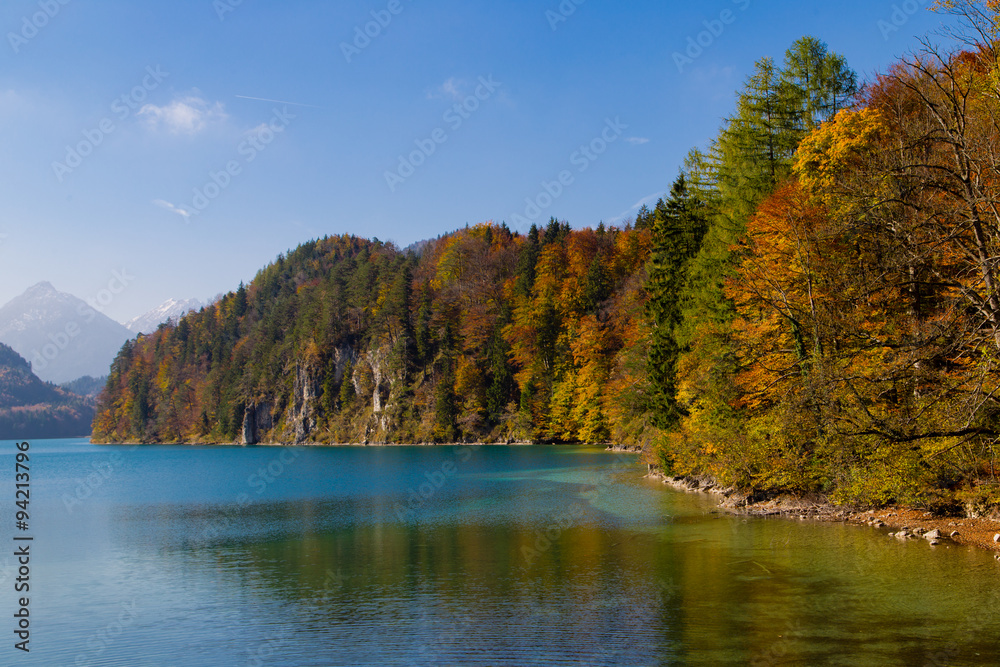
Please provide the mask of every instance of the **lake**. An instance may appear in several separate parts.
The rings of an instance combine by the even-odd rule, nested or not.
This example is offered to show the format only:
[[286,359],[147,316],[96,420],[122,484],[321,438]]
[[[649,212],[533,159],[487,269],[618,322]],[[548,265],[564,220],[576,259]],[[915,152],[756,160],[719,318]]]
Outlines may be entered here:
[[3,519],[8,547],[0,558],[4,617],[0,664],[60,666],[297,665],[1000,665],[1000,566],[990,554],[963,547],[931,548],[925,541],[900,543],[874,528],[715,514],[712,498],[676,492],[645,478],[635,456],[577,446],[312,448],[150,446],[100,447],[81,440],[32,441],[30,529],[18,535],[30,535],[30,654],[16,650],[14,527],[14,443],[3,444]]

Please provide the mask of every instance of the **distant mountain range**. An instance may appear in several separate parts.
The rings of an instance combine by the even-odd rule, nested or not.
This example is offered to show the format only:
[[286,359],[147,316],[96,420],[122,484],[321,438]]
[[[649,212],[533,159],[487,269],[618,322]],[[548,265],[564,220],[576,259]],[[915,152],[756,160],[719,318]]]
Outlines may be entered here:
[[31,372],[31,365],[7,345],[0,344],[0,440],[70,437],[90,434],[94,411],[94,399],[79,396],[41,380]]
[[49,282],[40,282],[0,308],[0,343],[4,343],[30,362],[32,371],[42,380],[55,383],[64,383],[86,376],[101,377],[107,375],[111,364],[124,342],[135,336],[129,329],[99,312],[77,297],[58,291]]
[[104,388],[107,380],[107,376],[96,378],[89,376],[84,376],[70,382],[61,384],[60,388],[79,396],[96,398]]
[[170,321],[175,321],[192,310],[196,311],[206,305],[197,299],[179,300],[171,298],[159,306],[125,323],[125,327],[135,334],[149,334],[156,330],[160,324]]

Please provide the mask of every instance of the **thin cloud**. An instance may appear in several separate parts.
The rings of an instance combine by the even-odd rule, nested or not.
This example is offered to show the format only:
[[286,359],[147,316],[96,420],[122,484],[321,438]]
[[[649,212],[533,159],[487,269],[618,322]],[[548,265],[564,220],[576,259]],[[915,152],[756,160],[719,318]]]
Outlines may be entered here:
[[157,206],[180,216],[187,220],[191,217],[191,213],[185,209],[177,206],[167,201],[160,199],[155,199],[152,203]]
[[25,106],[25,100],[15,91],[11,89],[0,91],[0,111],[5,111],[19,109]]
[[642,145],[650,142],[650,139],[645,137],[626,137],[625,141],[633,145]]
[[720,67],[715,65],[710,67],[696,67],[691,72],[692,79],[697,85],[698,89],[710,94],[713,101],[730,99],[733,87],[737,85],[736,72],[732,66]]
[[286,101],[264,98],[241,95],[235,95],[236,98],[251,100],[268,102],[294,106],[307,107],[319,109],[325,109],[324,107],[308,104]]
[[644,206],[649,206],[659,200],[664,195],[658,192],[647,196],[641,199],[631,207],[625,211],[611,218],[611,222],[619,222],[633,216],[633,214]]
[[227,116],[221,103],[217,102],[212,104],[197,96],[188,96],[175,100],[164,106],[149,104],[143,106],[137,114],[144,119],[152,129],[164,129],[176,134],[195,134],[206,128],[209,123],[225,120]]
[[428,99],[432,99],[449,98],[460,102],[465,96],[461,91],[461,87],[464,82],[456,77],[451,77],[442,84],[427,94]]

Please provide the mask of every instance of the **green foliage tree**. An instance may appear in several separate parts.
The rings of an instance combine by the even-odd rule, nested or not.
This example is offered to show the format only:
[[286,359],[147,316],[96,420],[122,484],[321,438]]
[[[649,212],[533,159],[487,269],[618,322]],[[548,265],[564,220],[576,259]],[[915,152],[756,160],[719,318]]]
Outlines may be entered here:
[[681,322],[681,306],[679,300],[686,283],[688,263],[699,251],[708,226],[704,204],[689,192],[683,173],[673,184],[669,199],[657,209],[652,228],[652,250],[649,263],[646,290],[648,294],[647,315],[651,329],[651,340],[648,356],[648,371],[651,388],[649,406],[653,413],[654,424],[662,429],[674,428],[682,413],[676,398],[676,364],[680,350],[675,331]]

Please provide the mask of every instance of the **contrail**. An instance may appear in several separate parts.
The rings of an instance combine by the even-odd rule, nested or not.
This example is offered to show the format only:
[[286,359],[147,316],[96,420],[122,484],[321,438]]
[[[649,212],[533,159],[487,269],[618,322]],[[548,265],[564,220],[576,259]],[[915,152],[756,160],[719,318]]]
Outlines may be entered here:
[[240,95],[234,95],[238,98],[284,104],[296,106],[308,107],[320,109],[324,109],[324,107],[320,107],[315,105],[298,103],[286,101]]

